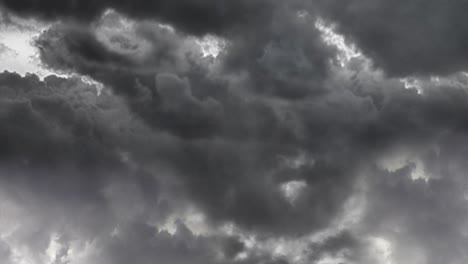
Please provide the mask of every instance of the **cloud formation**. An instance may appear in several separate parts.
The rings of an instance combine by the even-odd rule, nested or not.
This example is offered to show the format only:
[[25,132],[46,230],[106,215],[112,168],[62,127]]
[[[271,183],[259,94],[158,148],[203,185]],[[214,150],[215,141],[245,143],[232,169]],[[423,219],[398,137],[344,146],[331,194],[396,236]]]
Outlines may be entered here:
[[244,1],[197,1],[185,0],[181,2],[165,1],[128,1],[124,0],[94,1],[81,1],[77,2],[72,0],[62,1],[50,0],[39,2],[28,0],[15,1],[7,0],[3,0],[0,2],[3,7],[20,15],[38,18],[47,20],[66,19],[70,19],[89,22],[97,18],[108,9],[113,9],[138,19],[157,19],[162,22],[172,24],[188,32],[196,34],[202,34],[212,32],[221,34],[226,31],[242,29],[246,27],[260,23],[267,19],[271,11],[273,3],[268,0]]
[[[285,264],[294,263],[415,263],[419,264],[462,263],[466,262],[467,210],[465,166],[468,100],[467,78],[464,72],[463,47],[453,47],[463,39],[463,27],[456,27],[458,16],[450,20],[447,15],[460,6],[450,3],[443,10],[419,9],[419,4],[355,1],[345,3],[313,1],[280,3],[265,0],[228,2],[200,1],[165,2],[83,1],[44,2],[24,1],[0,1],[6,13],[52,22],[34,41],[43,67],[58,74],[41,79],[35,74],[0,73],[0,194],[0,211],[0,259],[13,263],[52,264],[197,263]],[[342,60],[342,47],[326,40],[316,21],[332,22],[332,26],[363,53]],[[205,54],[202,45],[220,45],[217,54]],[[417,41],[418,34],[436,41]],[[439,30],[427,30],[427,23]],[[446,36],[450,41],[438,42]]]
[[466,60],[467,54],[466,43],[468,39],[468,32],[464,24],[464,15],[462,10],[467,9],[467,3],[463,1],[455,1],[448,3],[436,0],[426,1],[391,1],[381,0],[377,1],[367,0],[345,1],[319,1],[318,7],[320,15],[337,24],[337,30],[358,46],[367,55],[372,58],[375,65],[382,68],[391,76],[432,75],[445,75],[466,70],[468,65]]

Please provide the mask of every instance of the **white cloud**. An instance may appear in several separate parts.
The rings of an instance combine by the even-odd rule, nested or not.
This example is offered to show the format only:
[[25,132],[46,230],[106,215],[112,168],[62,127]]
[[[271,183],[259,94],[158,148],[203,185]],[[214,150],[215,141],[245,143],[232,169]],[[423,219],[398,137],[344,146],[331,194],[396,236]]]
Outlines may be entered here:
[[363,55],[359,52],[355,45],[348,43],[343,36],[337,33],[332,25],[326,24],[322,19],[317,19],[315,26],[322,34],[322,37],[325,42],[326,43],[337,48],[339,52],[338,55],[338,60],[343,67],[353,58],[359,57]]

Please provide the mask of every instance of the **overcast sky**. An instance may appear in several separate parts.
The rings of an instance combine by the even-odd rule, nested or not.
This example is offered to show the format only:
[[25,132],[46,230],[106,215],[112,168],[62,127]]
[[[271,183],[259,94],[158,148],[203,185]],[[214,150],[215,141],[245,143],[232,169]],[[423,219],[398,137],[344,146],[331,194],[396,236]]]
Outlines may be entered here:
[[468,264],[468,73],[468,25],[466,21],[467,1],[417,0],[99,0],[0,0],[0,264]]

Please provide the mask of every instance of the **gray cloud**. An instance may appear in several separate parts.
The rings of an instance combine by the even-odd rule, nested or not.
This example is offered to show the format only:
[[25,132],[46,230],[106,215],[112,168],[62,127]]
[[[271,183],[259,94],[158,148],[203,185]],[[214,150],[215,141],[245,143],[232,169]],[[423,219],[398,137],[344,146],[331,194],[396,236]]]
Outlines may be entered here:
[[[158,177],[130,164],[126,159],[121,157],[119,150],[125,147],[125,142],[118,143],[117,139],[133,138],[131,133],[123,131],[117,127],[123,123],[129,126],[131,117],[125,121],[126,108],[119,99],[107,94],[96,95],[95,87],[90,86],[77,79],[67,79],[51,76],[41,82],[34,74],[23,77],[13,73],[4,72],[0,76],[0,90],[3,95],[1,117],[2,149],[0,177],[2,185],[0,192],[5,202],[1,205],[3,226],[0,231],[6,242],[1,244],[0,256],[3,261],[30,260],[40,264],[53,243],[60,245],[51,258],[52,263],[74,263],[81,260],[75,251],[94,240],[88,254],[81,256],[86,261],[105,263],[127,263],[134,260],[140,263],[151,263],[157,258],[162,263],[183,263],[192,262],[196,259],[201,263],[220,263],[233,258],[243,247],[234,237],[220,236],[195,237],[183,224],[179,224],[177,233],[173,235],[157,229],[153,224],[162,223],[173,208],[164,209],[169,204],[159,198],[166,193],[161,188]],[[11,221],[18,221],[20,228],[16,228]],[[138,142],[133,141],[133,150],[138,148]],[[14,258],[10,247],[16,249]]]
[[273,5],[269,0],[249,1],[244,0],[235,2],[227,1],[192,1],[186,0],[181,2],[175,3],[171,1],[158,1],[154,2],[142,1],[135,2],[129,1],[82,1],[78,2],[70,1],[58,1],[50,0],[40,3],[28,0],[16,1],[2,0],[0,4],[9,11],[25,16],[34,17],[47,20],[62,19],[71,19],[88,22],[98,17],[105,11],[110,8],[117,10],[137,19],[151,18],[155,18],[165,23],[173,24],[185,31],[196,34],[213,33],[224,33],[225,31],[242,29],[262,22],[268,19]]
[[337,30],[353,42],[367,55],[372,58],[376,66],[380,67],[391,76],[432,75],[445,75],[465,70],[467,66],[466,56],[468,51],[465,44],[468,39],[468,33],[464,23],[464,14],[462,10],[466,9],[466,3],[462,1],[455,1],[448,3],[441,1],[366,1],[317,1],[318,5],[314,7],[320,15],[329,19],[337,24]]
[[11,258],[12,258],[11,250],[10,249],[9,245],[2,241],[0,243],[0,258],[7,264],[9,264],[13,263]]
[[[40,264],[52,241],[61,245],[50,262],[59,263],[308,263],[333,258],[345,263],[385,263],[383,258],[391,258],[394,263],[464,263],[466,258],[466,194],[465,165],[468,99],[464,74],[450,74],[448,82],[419,78],[420,93],[392,76],[447,74],[463,69],[462,52],[448,44],[428,41],[418,45],[414,38],[428,20],[408,17],[415,12],[410,8],[404,13],[397,4],[384,16],[385,3],[312,3],[317,9],[309,13],[297,11],[304,7],[299,1],[286,4],[256,1],[252,5],[268,6],[260,11],[245,2],[224,4],[234,7],[214,23],[223,4],[182,2],[178,7],[167,2],[167,9],[158,9],[163,2],[134,7],[123,2],[49,3],[39,7],[27,1],[2,1],[8,10],[42,19],[59,20],[39,36],[35,42],[43,65],[60,73],[86,75],[105,86],[98,97],[95,88],[76,77],[49,76],[42,81],[35,75],[20,76],[6,71],[0,75],[0,168],[1,194],[7,201],[8,217],[15,219],[31,217],[31,221],[21,221],[22,229],[5,226],[5,246],[0,248],[0,256],[12,259],[12,250],[24,246]],[[325,43],[320,32],[314,26],[317,14],[336,23],[338,31],[357,44],[368,58],[358,56],[341,66],[334,59],[340,50]],[[217,57],[204,57],[197,44],[206,32],[213,34],[226,44]],[[356,214],[347,207],[356,195],[363,195],[364,201]],[[292,240],[303,250],[296,257],[286,242]],[[442,30],[450,26],[443,10],[439,12]],[[463,39],[463,32],[442,32],[442,36],[454,34],[452,40]],[[188,15],[170,10],[190,6]],[[248,11],[246,21],[237,21],[244,9]],[[212,15],[203,20],[197,18],[206,12]],[[100,15],[109,6],[116,10]],[[379,66],[383,71],[372,69],[371,64]],[[437,12],[426,9],[421,15]],[[174,27],[161,26],[161,21]],[[426,56],[433,53],[447,56]]]

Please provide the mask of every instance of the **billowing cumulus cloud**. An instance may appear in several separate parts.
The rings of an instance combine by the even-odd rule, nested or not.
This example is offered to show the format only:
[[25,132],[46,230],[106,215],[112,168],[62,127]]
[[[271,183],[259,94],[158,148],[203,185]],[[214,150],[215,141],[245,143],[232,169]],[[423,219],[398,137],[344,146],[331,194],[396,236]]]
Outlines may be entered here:
[[468,77],[464,74],[463,47],[464,32],[457,12],[462,4],[432,2],[424,8],[415,2],[391,4],[384,1],[321,2],[227,1],[136,2],[116,1],[23,1],[0,1],[8,22],[21,17],[44,23],[44,28],[32,41],[43,69],[55,74],[42,78],[33,73],[22,75],[6,71],[0,74],[0,233],[0,260],[6,263],[57,264],[196,263],[287,264],[291,263],[428,264],[466,262],[468,203],[465,157],[468,127]]

